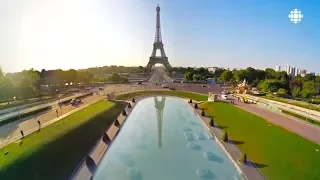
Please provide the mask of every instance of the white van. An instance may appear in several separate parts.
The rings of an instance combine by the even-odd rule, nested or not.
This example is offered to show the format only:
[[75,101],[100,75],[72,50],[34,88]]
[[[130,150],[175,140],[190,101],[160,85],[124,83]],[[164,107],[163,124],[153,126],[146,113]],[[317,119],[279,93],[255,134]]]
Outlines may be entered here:
[[221,95],[221,98],[225,100],[228,100],[228,96],[226,95]]

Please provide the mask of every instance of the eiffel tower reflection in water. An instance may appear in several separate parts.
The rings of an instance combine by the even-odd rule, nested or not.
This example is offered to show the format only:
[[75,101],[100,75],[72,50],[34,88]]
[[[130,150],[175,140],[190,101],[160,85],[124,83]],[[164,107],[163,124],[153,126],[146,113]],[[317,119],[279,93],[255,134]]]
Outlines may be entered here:
[[154,97],[154,101],[157,115],[157,119],[158,135],[158,147],[161,148],[162,146],[162,133],[163,117],[163,109],[164,111],[166,97],[161,97],[160,101],[159,99],[158,101],[158,97]]

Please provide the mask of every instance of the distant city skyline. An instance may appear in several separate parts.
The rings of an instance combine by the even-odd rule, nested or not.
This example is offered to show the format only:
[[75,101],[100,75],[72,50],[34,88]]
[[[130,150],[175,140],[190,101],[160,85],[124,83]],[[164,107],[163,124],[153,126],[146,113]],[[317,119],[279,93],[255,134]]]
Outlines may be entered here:
[[[320,52],[318,48],[320,44],[320,32],[317,27],[320,27],[320,0],[281,0],[240,1],[232,0],[227,1],[221,0],[206,1],[202,3],[191,0],[178,1],[160,0],[162,37],[166,53],[172,66],[207,67],[218,66],[232,69],[250,67],[259,69],[272,68],[280,64],[292,64],[302,69],[306,69],[310,72],[320,72]],[[38,70],[45,69],[80,69],[112,65],[135,66],[146,66],[150,57],[154,38],[157,1],[125,0],[118,1],[110,0],[85,0],[81,1],[71,0],[1,0],[0,7],[0,64],[5,72],[13,72],[33,68]],[[288,15],[295,8],[301,10],[304,16],[300,23],[294,24],[289,20]]]

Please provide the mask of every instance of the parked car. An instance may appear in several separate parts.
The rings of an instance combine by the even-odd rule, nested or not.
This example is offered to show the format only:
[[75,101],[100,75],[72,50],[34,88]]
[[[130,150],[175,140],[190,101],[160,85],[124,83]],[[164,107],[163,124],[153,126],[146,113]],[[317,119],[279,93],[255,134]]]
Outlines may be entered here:
[[137,82],[137,85],[141,85],[143,83],[141,82]]
[[221,98],[225,100],[228,100],[228,96],[226,95],[221,95]]
[[76,99],[72,99],[70,102],[71,105],[76,105],[77,104],[77,100]]
[[105,89],[100,87],[99,90],[103,90]]

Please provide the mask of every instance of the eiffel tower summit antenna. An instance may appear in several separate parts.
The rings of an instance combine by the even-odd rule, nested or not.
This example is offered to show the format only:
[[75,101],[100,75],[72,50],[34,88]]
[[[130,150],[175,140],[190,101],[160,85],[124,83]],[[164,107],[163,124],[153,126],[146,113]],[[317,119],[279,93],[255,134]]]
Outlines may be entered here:
[[[151,68],[153,66],[158,63],[163,65],[166,69],[171,69],[171,66],[165,53],[164,49],[164,45],[162,42],[161,28],[160,19],[160,8],[159,4],[156,8],[156,13],[157,11],[156,18],[156,25],[155,38],[153,46],[153,50],[148,62],[147,67],[147,68]],[[159,57],[156,56],[156,52],[159,48],[161,56]]]

